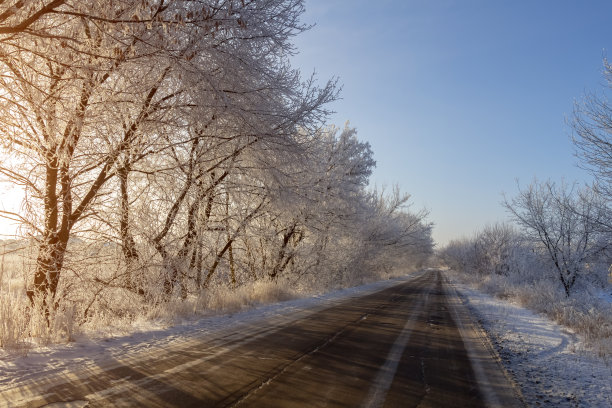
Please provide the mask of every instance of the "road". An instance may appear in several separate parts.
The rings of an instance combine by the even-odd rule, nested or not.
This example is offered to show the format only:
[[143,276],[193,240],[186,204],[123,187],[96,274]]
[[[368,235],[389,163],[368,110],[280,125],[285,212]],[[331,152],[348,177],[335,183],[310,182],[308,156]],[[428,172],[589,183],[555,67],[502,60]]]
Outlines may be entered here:
[[73,407],[143,406],[150,407],[445,407],[523,406],[520,398],[498,362],[487,340],[440,271],[431,271],[387,289],[356,299],[349,300],[285,323],[255,322],[249,328],[228,333],[216,338],[195,338],[180,347],[139,357],[128,361],[108,361],[92,372],[56,377],[25,387],[8,390],[0,401],[28,401],[24,406]]

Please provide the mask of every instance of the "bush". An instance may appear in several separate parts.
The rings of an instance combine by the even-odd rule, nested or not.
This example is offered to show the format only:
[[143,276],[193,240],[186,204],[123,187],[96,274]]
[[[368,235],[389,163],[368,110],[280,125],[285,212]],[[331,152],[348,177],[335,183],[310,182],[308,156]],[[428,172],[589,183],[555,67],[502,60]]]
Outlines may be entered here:
[[[612,356],[612,304],[598,298],[598,293],[605,289],[612,290],[612,286],[607,280],[608,273],[605,261],[595,262],[588,265],[587,272],[575,285],[572,294],[568,297],[546,257],[541,255],[534,246],[514,232],[511,239],[500,240],[508,235],[508,229],[494,227],[486,229],[472,238],[452,242],[440,251],[439,256],[449,267],[458,272],[461,279],[482,291],[500,298],[514,301],[527,308],[542,314],[582,335],[586,343],[592,347],[602,356]],[[499,264],[507,265],[502,274],[499,271]]]

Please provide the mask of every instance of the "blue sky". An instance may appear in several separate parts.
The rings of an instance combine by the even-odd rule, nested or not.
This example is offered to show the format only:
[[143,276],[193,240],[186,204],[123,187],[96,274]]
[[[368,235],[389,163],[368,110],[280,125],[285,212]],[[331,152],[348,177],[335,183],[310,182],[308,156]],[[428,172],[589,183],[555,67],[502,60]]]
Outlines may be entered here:
[[305,0],[306,11],[302,21],[317,25],[294,39],[299,52],[292,62],[307,75],[315,71],[321,81],[337,75],[343,85],[342,98],[330,107],[336,112],[329,121],[342,126],[347,119],[358,131],[359,137],[371,143],[378,164],[371,182],[381,185],[399,184],[402,189],[412,195],[415,208],[426,207],[435,226],[434,237],[440,244],[471,233],[487,224],[506,220],[508,216],[501,205],[502,194],[515,195],[517,179],[524,186],[535,178],[587,182],[591,176],[577,167],[568,124],[575,103],[587,92],[603,89],[602,61],[608,51],[612,59],[612,1],[537,1],[455,0],[425,1]]

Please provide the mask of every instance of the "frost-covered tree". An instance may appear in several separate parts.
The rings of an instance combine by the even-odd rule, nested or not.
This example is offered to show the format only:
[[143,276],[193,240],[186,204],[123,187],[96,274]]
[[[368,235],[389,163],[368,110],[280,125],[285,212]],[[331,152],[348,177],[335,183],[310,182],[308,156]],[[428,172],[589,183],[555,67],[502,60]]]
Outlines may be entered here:
[[[104,196],[104,186],[113,175],[121,156],[128,152],[141,153],[147,144],[142,138],[143,130],[164,117],[170,105],[177,103],[175,91],[163,86],[170,78],[167,57],[157,53],[164,48],[159,41],[150,41],[161,31],[161,23],[148,31],[145,23],[127,22],[130,16],[143,14],[154,20],[162,9],[144,9],[142,2],[132,2],[101,4],[97,2],[81,2],[74,4],[63,3],[43,14],[33,13],[38,16],[26,29],[0,37],[0,67],[2,71],[3,113],[0,123],[3,132],[5,151],[13,158],[3,164],[3,173],[15,182],[25,186],[30,210],[26,222],[40,242],[32,293],[54,297],[57,290],[69,238],[77,225],[87,228],[81,221],[96,213],[95,206]],[[19,15],[24,9],[14,5]],[[149,60],[148,65],[142,58],[146,55]]]
[[410,195],[401,192],[396,185],[390,193],[374,190],[368,194],[366,204],[366,211],[363,215],[363,236],[365,248],[361,253],[368,261],[372,268],[376,269],[380,266],[389,269],[395,268],[402,263],[420,267],[433,252],[433,241],[431,235],[433,225],[426,220],[428,214],[426,210],[415,212],[409,210]]
[[608,86],[599,94],[593,93],[586,96],[582,102],[575,104],[572,126],[573,130],[573,140],[577,150],[577,154],[584,164],[594,175],[598,181],[600,189],[606,196],[609,203],[612,198],[612,106],[608,100],[612,86],[612,67],[606,59],[604,65],[604,75]]
[[15,0],[0,3],[0,131],[2,135],[0,170],[3,178],[25,188],[25,213],[3,215],[20,219],[37,250],[27,276],[31,301],[41,300],[48,318],[60,303],[68,304],[85,320],[98,313],[128,315],[125,304],[140,305],[193,299],[220,287],[236,288],[260,279],[322,289],[352,283],[394,268],[419,265],[432,250],[431,229],[424,212],[411,212],[407,205],[408,196],[395,190],[389,194],[368,190],[368,179],[375,165],[369,144],[358,139],[354,128],[326,126],[327,104],[338,96],[334,80],[318,86],[313,78],[303,79],[288,61],[294,51],[291,39],[307,28],[298,21],[303,10],[303,0],[236,1],[98,0],[24,2]]
[[445,246],[437,251],[437,255],[447,267],[466,273],[474,272],[476,271],[475,264],[476,254],[474,242],[474,239],[465,238],[461,239],[456,239],[452,240]]
[[495,224],[483,228],[476,236],[474,240],[474,260],[477,269],[484,273],[492,273],[506,275],[513,269],[516,258],[517,252],[521,251],[524,245],[524,238],[511,224]]
[[564,184],[558,185],[551,181],[543,182],[534,181],[526,189],[520,189],[516,197],[505,200],[504,204],[514,219],[535,242],[539,243],[551,262],[568,297],[577,279],[586,272],[587,263],[597,260],[610,246],[610,241],[602,234],[600,221],[606,214],[599,195],[591,188]]
[[65,0],[57,0],[29,2],[21,0],[4,1],[0,8],[0,35],[5,35],[18,34],[27,31],[32,31],[31,26],[51,13],[55,11],[67,1]]
[[[151,0],[133,1],[92,0],[80,2],[14,2],[0,13],[0,65],[3,114],[0,123],[3,134],[3,175],[26,188],[29,213],[22,218],[40,243],[32,294],[54,297],[59,283],[69,239],[79,229],[85,233],[96,233],[95,220],[108,220],[101,212],[111,208],[114,195],[111,181],[120,176],[122,208],[120,232],[127,257],[136,257],[130,227],[128,186],[133,172],[155,173],[165,159],[154,159],[193,142],[193,128],[202,133],[210,121],[216,131],[212,137],[231,141],[236,138],[255,141],[263,146],[282,145],[284,138],[299,126],[312,127],[325,116],[324,104],[335,97],[333,82],[319,90],[312,82],[303,83],[287,62],[292,50],[290,38],[304,29],[297,19],[303,10],[302,1],[276,0],[267,2],[217,1],[203,2]],[[177,169],[188,165],[177,162]]]

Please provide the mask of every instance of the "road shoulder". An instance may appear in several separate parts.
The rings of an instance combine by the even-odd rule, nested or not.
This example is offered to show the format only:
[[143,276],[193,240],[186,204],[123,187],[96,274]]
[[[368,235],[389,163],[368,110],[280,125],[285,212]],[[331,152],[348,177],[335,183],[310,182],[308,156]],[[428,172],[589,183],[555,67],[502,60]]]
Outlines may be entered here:
[[588,407],[612,407],[612,364],[595,351],[589,348],[587,342],[569,329],[554,322],[546,317],[505,299],[500,299],[480,291],[465,283],[451,270],[445,274],[453,281],[453,285],[460,295],[464,304],[479,321],[486,331],[503,364],[519,386],[526,402],[531,406],[563,408]]
[[503,366],[501,359],[492,344],[486,332],[474,318],[469,309],[462,300],[452,282],[443,274],[444,287],[449,305],[464,342],[467,351],[482,394],[488,406],[493,407],[525,407],[526,404],[519,387]]

